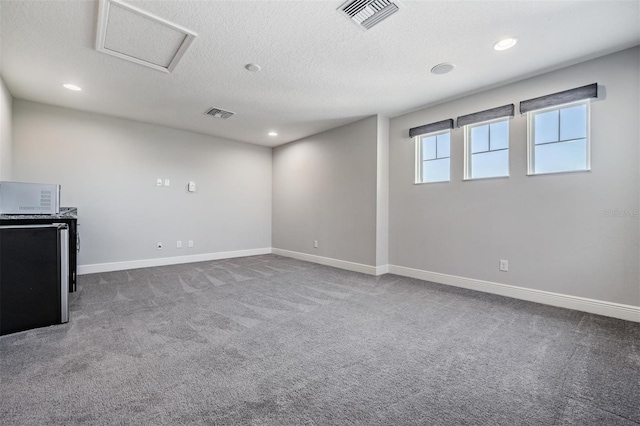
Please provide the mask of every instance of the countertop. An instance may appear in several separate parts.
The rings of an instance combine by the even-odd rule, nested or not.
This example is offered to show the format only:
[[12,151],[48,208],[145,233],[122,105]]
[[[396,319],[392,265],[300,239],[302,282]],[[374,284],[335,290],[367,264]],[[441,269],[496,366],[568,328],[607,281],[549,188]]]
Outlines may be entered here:
[[26,214],[22,215],[16,214],[0,214],[0,220],[13,220],[17,219],[21,220],[38,219],[77,219],[77,207],[61,207],[59,214],[48,215],[42,214]]

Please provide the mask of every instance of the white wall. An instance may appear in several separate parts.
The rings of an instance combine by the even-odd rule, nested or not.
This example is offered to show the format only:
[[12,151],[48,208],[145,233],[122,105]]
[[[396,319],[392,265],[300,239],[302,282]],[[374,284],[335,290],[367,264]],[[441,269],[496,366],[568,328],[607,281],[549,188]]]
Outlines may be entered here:
[[[62,206],[78,206],[82,248],[78,264],[83,265],[265,248],[271,247],[271,149],[175,129],[57,107],[15,99],[14,104],[13,124],[14,136],[14,180],[62,184]],[[191,179],[197,183],[197,193],[187,193],[186,186]],[[156,187],[156,178],[170,179],[170,187]],[[156,241],[165,243],[162,251],[156,250]],[[187,249],[187,240],[194,240],[195,248]],[[182,240],[184,249],[176,249],[176,240]]]
[[[638,212],[639,207],[640,133],[639,49],[638,47],[392,119],[390,129],[390,263],[404,267],[631,305],[640,306],[640,228],[638,215],[607,217],[607,210]],[[498,106],[589,84],[596,82],[605,88],[604,96],[591,104],[592,172],[526,177],[526,116],[517,115],[510,122],[510,178],[463,182],[463,131],[459,128],[452,132],[452,181],[448,183],[414,185],[414,141],[408,137],[409,128]],[[499,272],[498,259],[509,259],[509,272]]]
[[[634,212],[640,208],[640,88],[640,55],[638,47],[391,119],[372,117],[273,149],[249,145],[179,130],[18,100],[13,100],[13,180],[62,183],[62,204],[78,206],[83,240],[80,265],[272,247],[372,266],[386,265],[387,245],[390,265],[636,306],[640,306],[640,221],[637,215],[607,216],[606,211]],[[596,82],[603,88],[600,98],[592,103],[592,172],[526,177],[526,118],[518,114],[510,121],[510,178],[462,182],[463,130],[457,129],[452,132],[452,183],[414,185],[414,143],[408,136],[408,128]],[[6,138],[2,124],[2,178],[7,176],[4,162],[11,164],[11,137]],[[2,120],[11,121],[11,98],[3,85]],[[197,241],[195,249],[175,249],[177,239]],[[509,259],[510,272],[498,272],[498,259]],[[191,179],[198,183],[197,194],[186,193],[185,185]],[[171,187],[155,187],[156,178],[171,179]],[[155,250],[157,240],[165,243],[164,251]]]
[[[274,148],[273,153],[273,247],[286,250],[372,266],[376,266],[377,140],[378,118],[374,116],[366,119]],[[318,240],[319,248],[313,248],[313,240]]]
[[1,77],[0,78],[0,180],[12,180],[12,97]]

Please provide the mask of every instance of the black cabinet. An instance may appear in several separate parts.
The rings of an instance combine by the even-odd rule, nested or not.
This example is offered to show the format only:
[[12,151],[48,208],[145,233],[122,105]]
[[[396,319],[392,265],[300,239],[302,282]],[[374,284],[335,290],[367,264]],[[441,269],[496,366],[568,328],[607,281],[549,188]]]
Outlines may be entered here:
[[0,335],[67,322],[69,317],[68,302],[68,226],[64,224],[40,225],[35,224],[21,225],[12,224],[10,225],[0,225]]
[[68,245],[69,273],[69,292],[75,292],[77,288],[77,256],[79,248],[79,237],[77,219],[77,209],[73,208],[61,208],[61,214],[49,217],[42,215],[4,215],[0,216],[0,225],[47,225],[61,223],[68,225],[68,236],[69,240]]

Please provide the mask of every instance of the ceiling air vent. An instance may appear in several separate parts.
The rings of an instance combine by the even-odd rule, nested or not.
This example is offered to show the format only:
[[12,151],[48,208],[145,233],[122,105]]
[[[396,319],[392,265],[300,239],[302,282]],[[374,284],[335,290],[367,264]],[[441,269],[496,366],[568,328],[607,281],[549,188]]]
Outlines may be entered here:
[[236,113],[216,108],[211,108],[205,112],[205,114],[210,115],[217,118],[226,119],[234,115]]
[[352,20],[360,28],[367,30],[379,23],[396,12],[400,10],[400,3],[389,0],[352,0],[343,4],[338,10]]

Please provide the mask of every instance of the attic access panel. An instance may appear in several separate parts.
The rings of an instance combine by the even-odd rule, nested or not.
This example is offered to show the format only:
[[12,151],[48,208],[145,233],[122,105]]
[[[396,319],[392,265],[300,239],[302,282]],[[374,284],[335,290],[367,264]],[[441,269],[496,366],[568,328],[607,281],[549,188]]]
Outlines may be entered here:
[[172,72],[197,34],[185,28],[118,0],[99,0],[99,7],[96,43],[96,50],[123,59],[167,73]]

